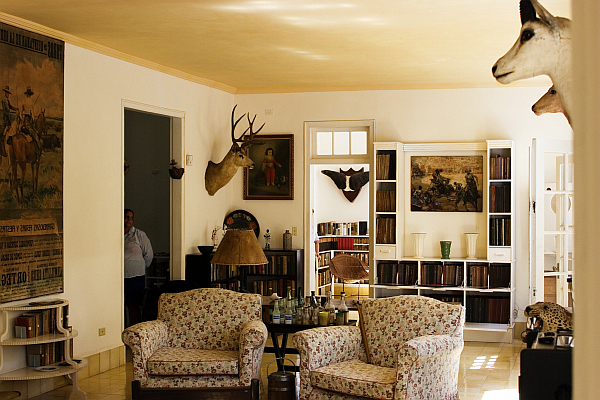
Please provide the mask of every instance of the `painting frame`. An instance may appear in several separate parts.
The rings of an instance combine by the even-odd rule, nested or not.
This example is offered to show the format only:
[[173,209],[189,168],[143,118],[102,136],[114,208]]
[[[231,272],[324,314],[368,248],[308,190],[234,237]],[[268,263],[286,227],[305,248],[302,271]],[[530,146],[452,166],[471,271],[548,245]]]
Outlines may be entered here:
[[484,208],[483,199],[484,173],[483,155],[415,155],[410,157],[410,177],[409,181],[410,207],[411,212],[483,212]]
[[244,168],[243,181],[243,200],[294,200],[294,134],[270,134],[268,135],[257,135],[252,138],[258,143],[248,146],[247,155],[254,163],[254,169]]

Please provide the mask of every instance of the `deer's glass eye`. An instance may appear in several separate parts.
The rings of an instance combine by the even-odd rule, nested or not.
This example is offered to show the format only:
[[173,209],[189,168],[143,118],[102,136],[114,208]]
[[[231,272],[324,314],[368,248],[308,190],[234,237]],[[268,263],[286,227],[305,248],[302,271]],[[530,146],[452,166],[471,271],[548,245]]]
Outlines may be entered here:
[[240,158],[243,158],[243,154],[238,154],[239,159]]
[[522,32],[520,40],[522,44],[523,43],[529,40],[535,36],[535,34],[532,30],[528,29],[527,29]]
[[556,90],[552,90],[551,89],[550,94],[555,95],[557,93]]

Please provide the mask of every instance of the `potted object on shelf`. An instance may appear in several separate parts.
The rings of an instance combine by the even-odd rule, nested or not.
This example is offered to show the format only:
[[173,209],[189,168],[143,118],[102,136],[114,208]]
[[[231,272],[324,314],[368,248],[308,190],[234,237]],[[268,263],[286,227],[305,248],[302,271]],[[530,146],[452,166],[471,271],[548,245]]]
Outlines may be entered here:
[[467,259],[476,259],[475,255],[476,253],[476,247],[477,239],[479,235],[479,233],[465,233],[467,248]]
[[424,258],[423,254],[424,246],[424,239],[426,235],[426,233],[412,233],[412,234],[414,238],[414,250],[415,254],[414,258],[416,259],[420,259]]

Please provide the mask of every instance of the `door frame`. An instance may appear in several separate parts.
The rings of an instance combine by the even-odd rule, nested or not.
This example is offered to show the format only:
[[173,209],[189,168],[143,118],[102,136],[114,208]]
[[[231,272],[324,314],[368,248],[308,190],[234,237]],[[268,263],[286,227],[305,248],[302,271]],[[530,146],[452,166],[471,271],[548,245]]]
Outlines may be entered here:
[[[183,279],[184,271],[185,253],[184,249],[185,237],[185,222],[183,217],[184,213],[185,199],[184,193],[185,187],[184,183],[185,175],[180,179],[170,179],[170,279]],[[185,112],[141,103],[128,100],[122,99],[121,109],[122,113],[122,155],[121,159],[124,159],[125,151],[125,111],[126,109],[169,117],[171,122],[170,131],[171,155],[171,159],[175,159],[181,165],[185,165],[184,145],[185,133]],[[121,209],[125,208],[125,180],[123,173],[122,182]]]

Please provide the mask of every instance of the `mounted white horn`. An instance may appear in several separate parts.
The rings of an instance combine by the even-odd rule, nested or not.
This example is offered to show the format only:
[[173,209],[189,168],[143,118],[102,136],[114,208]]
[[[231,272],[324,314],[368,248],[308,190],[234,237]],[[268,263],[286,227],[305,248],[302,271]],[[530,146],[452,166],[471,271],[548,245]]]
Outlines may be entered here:
[[558,23],[556,21],[555,17],[551,14],[536,0],[530,0],[533,7],[537,13],[541,21],[547,24],[552,28],[555,29],[559,29]]

